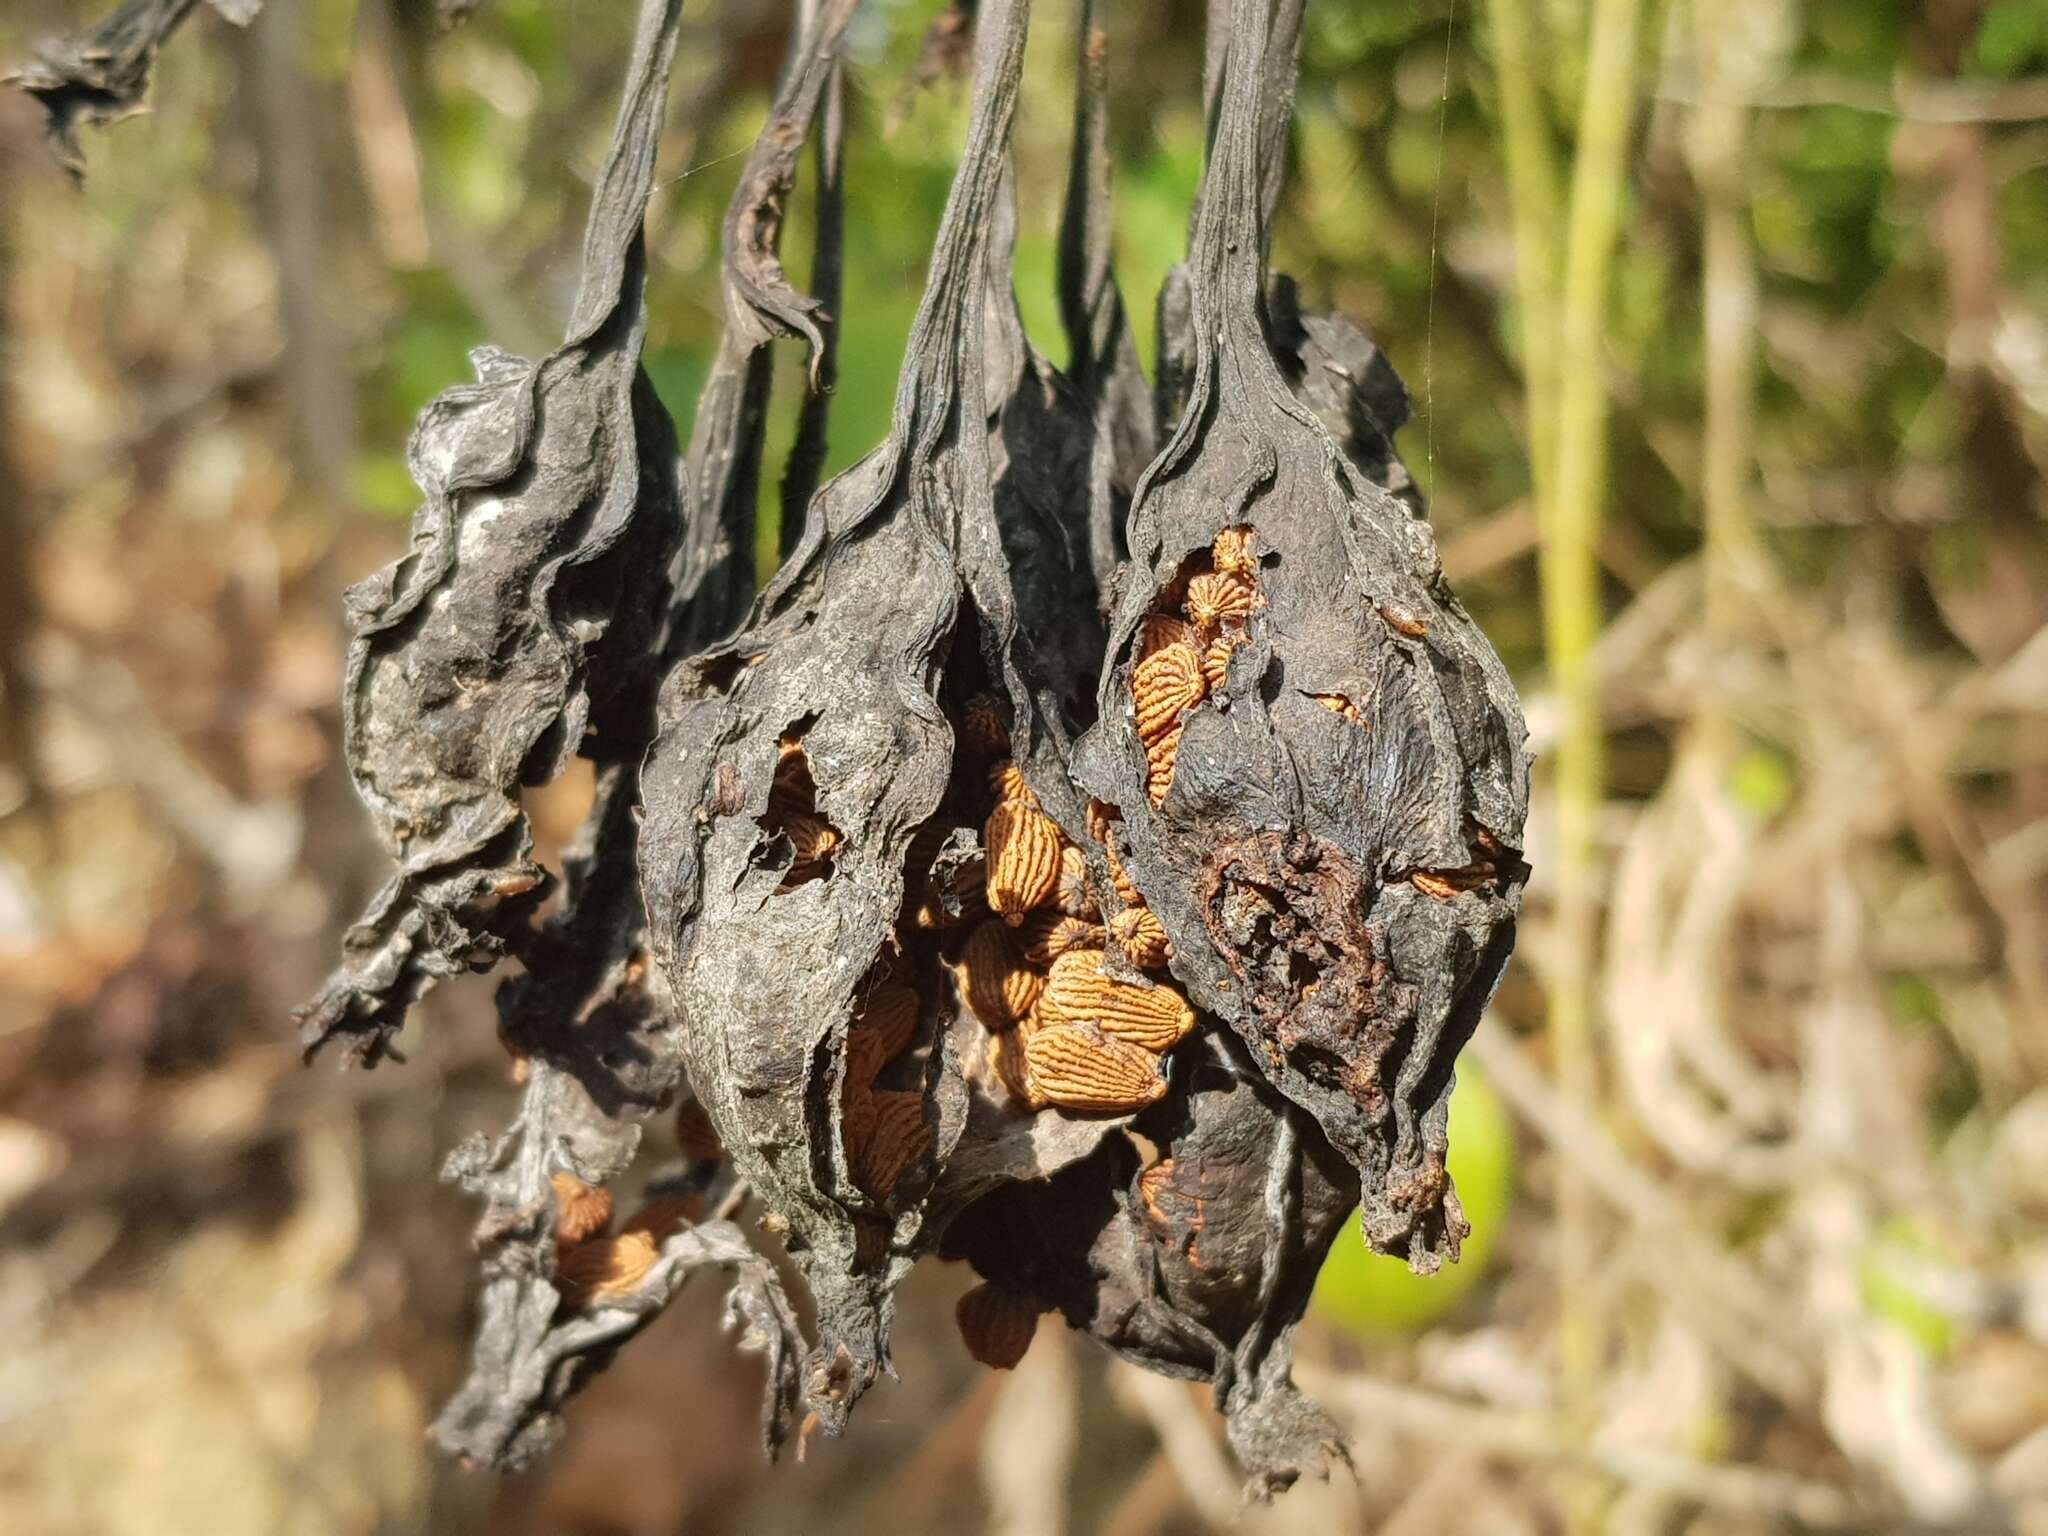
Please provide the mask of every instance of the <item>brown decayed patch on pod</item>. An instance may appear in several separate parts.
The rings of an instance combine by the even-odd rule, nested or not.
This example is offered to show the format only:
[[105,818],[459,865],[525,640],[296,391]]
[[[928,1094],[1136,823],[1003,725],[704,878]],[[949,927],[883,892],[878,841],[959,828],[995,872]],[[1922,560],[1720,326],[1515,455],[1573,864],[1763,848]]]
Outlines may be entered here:
[[1031,908],[1049,902],[1055,894],[1060,868],[1062,841],[1057,825],[1040,810],[1013,802],[998,805],[985,822],[988,866],[985,891],[990,908],[1014,927]]
[[1258,561],[1251,547],[1255,529],[1249,525],[1237,525],[1220,531],[1212,544],[1212,559],[1216,572],[1255,584],[1258,571]]
[[1349,696],[1341,693],[1310,693],[1309,697],[1323,707],[1338,715],[1352,725],[1361,729],[1367,727],[1364,714]]
[[1214,571],[1194,576],[1189,582],[1184,612],[1200,632],[1208,636],[1225,624],[1243,624],[1251,615],[1257,603],[1257,593],[1252,583],[1240,577]]
[[1017,802],[1036,809],[1039,805],[1038,798],[1025,781],[1023,774],[1013,759],[1004,758],[992,765],[989,771],[989,782],[997,803]]
[[1018,939],[1006,925],[991,921],[978,926],[967,940],[958,969],[962,990],[977,1018],[991,1031],[1006,1030],[1029,1014],[1045,984],[1045,978],[1027,965]]
[[1177,989],[1163,982],[1145,987],[1116,981],[1105,975],[1103,951],[1074,951],[1060,957],[1052,967],[1037,1016],[1046,1025],[1092,1023],[1111,1038],[1158,1052],[1169,1049],[1194,1030],[1194,1012]]
[[604,1230],[612,1216],[613,1205],[610,1193],[601,1187],[589,1185],[567,1171],[558,1171],[549,1177],[556,1204],[555,1233],[557,1242],[572,1245],[593,1237]]
[[1171,955],[1171,947],[1160,919],[1146,906],[1124,908],[1111,919],[1109,931],[1128,960],[1141,969],[1154,970],[1165,967]]
[[1107,1036],[1091,1024],[1046,1024],[1032,1031],[1024,1041],[1027,1081],[1032,1094],[1055,1106],[1083,1113],[1125,1113],[1145,1107],[1163,1097],[1167,1087],[1157,1055],[1141,1047]]
[[1193,626],[1179,618],[1162,613],[1149,615],[1141,622],[1136,649],[1136,659],[1141,663],[1167,646],[1179,644],[1199,648],[1200,640]]
[[874,1112],[873,1129],[852,1157],[856,1180],[865,1191],[878,1200],[888,1199],[906,1170],[931,1149],[931,1133],[925,1122],[923,1096],[920,1092],[876,1091],[871,1096]]
[[1146,744],[1147,768],[1146,790],[1149,801],[1156,808],[1162,804],[1170,789],[1179,747],[1185,728],[1179,724],[1157,741]]
[[1012,1370],[1024,1357],[1034,1337],[1042,1306],[1028,1293],[1014,1287],[984,1282],[967,1291],[956,1304],[956,1323],[973,1359],[991,1369]]
[[711,1119],[701,1102],[693,1097],[682,1101],[676,1116],[676,1133],[678,1148],[685,1157],[695,1162],[715,1161],[723,1157],[723,1148]]
[[1183,712],[1202,700],[1207,690],[1200,651],[1194,646],[1177,644],[1163,647],[1138,664],[1133,673],[1132,692],[1139,735],[1149,746],[1177,729]]
[[996,757],[1007,755],[1010,750],[1010,736],[995,699],[989,693],[981,693],[968,700],[962,712],[959,724],[959,738],[968,749],[985,756]]
[[1102,947],[1105,941],[1104,931],[1099,924],[1053,909],[1041,909],[1029,915],[1017,931],[1026,961],[1035,966],[1048,967],[1063,954],[1071,950]]
[[1058,912],[1072,918],[1092,921],[1099,916],[1099,906],[1088,876],[1086,861],[1079,849],[1069,845],[1062,848],[1059,874],[1053,901]]
[[595,1238],[564,1249],[558,1258],[554,1282],[565,1306],[575,1311],[630,1294],[646,1276],[658,1258],[658,1242],[648,1231],[629,1231],[614,1237]]

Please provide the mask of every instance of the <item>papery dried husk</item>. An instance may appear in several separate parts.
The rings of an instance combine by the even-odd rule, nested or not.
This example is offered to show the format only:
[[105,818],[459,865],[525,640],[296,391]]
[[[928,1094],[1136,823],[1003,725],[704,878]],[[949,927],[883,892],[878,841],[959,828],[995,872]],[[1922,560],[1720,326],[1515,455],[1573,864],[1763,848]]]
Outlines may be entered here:
[[[1520,708],[1503,667],[1449,590],[1426,522],[1365,475],[1291,386],[1263,328],[1261,97],[1291,83],[1294,13],[1273,28],[1271,0],[1232,0],[1214,142],[1186,275],[1185,409],[1138,491],[1129,527],[1134,567],[1121,583],[1102,680],[1098,722],[1075,759],[1084,787],[1120,810],[1116,872],[1158,916],[1172,947],[1171,972],[1198,1006],[1228,1024],[1281,1093],[1307,1111],[1359,1173],[1367,1241],[1425,1271],[1455,1253],[1465,1226],[1443,1166],[1451,1064],[1491,995],[1512,944],[1529,773]],[[1142,740],[1131,698],[1140,637],[1183,602],[1221,633],[1241,628],[1244,642],[1226,661],[1224,687],[1184,713],[1173,736]],[[1393,873],[1463,868],[1485,862],[1489,878],[1440,901]],[[1236,529],[1224,553],[1245,574],[1210,580],[1218,535]],[[1329,708],[1319,696],[1352,700],[1360,722]]]

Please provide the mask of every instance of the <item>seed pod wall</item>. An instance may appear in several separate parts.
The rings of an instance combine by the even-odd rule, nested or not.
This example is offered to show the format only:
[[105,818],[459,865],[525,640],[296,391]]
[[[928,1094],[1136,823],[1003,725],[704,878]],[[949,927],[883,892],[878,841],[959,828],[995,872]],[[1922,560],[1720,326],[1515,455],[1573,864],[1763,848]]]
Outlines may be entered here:
[[[956,1322],[976,1359],[1012,1367],[1050,1314],[1148,1368],[1212,1384],[1254,1489],[1271,1490],[1343,1453],[1335,1428],[1291,1383],[1291,1342],[1323,1257],[1357,1206],[1366,1242],[1425,1271],[1456,1252],[1464,1224],[1444,1166],[1452,1065],[1507,962],[1521,886],[1527,767],[1519,709],[1502,667],[1449,590],[1394,438],[1408,411],[1400,379],[1355,323],[1309,310],[1265,262],[1292,111],[1300,0],[1213,0],[1203,86],[1212,134],[1186,258],[1164,287],[1155,383],[1140,374],[1113,268],[1108,44],[1098,0],[1079,7],[1073,149],[1058,265],[1070,367],[1055,369],[1026,336],[1011,277],[1019,220],[1010,158],[1030,0],[985,0],[956,14],[975,36],[970,117],[882,442],[823,487],[844,180],[840,48],[857,0],[805,0],[723,226],[724,331],[683,452],[641,366],[649,205],[680,0],[642,0],[614,138],[592,193],[575,307],[563,346],[538,363],[479,348],[476,379],[423,411],[409,457],[424,496],[407,555],[353,591],[343,727],[349,767],[398,870],[344,941],[344,965],[300,1015],[304,1041],[374,1065],[435,981],[518,958],[498,997],[500,1032],[523,1084],[511,1125],[456,1149],[446,1174],[480,1198],[480,1299],[471,1373],[434,1428],[448,1450],[500,1469],[523,1466],[553,1441],[567,1399],[704,1267],[730,1274],[728,1319],[767,1365],[763,1436],[773,1452],[799,1417],[834,1434],[889,1362],[896,1287],[921,1259],[972,1267]],[[757,597],[749,573],[776,338],[802,340],[811,361],[795,447],[781,477],[786,561]],[[558,877],[535,862],[521,796],[581,755],[596,765],[596,798]],[[806,146],[816,148],[813,294],[789,281],[778,248]],[[155,6],[125,46],[131,86],[186,7]],[[66,145],[82,84],[50,61],[34,76]],[[780,1243],[816,1304],[807,1330],[767,1252]]]

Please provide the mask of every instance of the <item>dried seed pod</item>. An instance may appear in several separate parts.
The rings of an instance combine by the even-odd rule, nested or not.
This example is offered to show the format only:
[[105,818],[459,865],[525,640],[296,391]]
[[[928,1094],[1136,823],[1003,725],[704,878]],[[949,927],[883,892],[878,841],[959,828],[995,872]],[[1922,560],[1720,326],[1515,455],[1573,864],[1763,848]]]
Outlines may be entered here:
[[1061,956],[1051,967],[1038,1017],[1047,1025],[1091,1022],[1107,1036],[1157,1052],[1168,1050],[1194,1030],[1195,1017],[1184,996],[1165,982],[1144,987],[1116,981],[1104,974],[1104,952],[1097,950],[1076,950]]
[[867,1193],[879,1200],[888,1200],[908,1167],[928,1154],[932,1143],[921,1093],[878,1091],[872,1095],[875,1117],[872,1131],[865,1137],[853,1161],[856,1180]]
[[990,920],[974,930],[963,949],[959,970],[963,991],[976,1016],[991,1031],[1006,1030],[1029,1014],[1045,984],[1045,978],[1026,964],[1018,939],[1005,924]]
[[612,1197],[604,1188],[587,1184],[566,1171],[558,1171],[549,1177],[556,1205],[555,1234],[557,1242],[572,1245],[601,1233],[609,1223],[612,1213]]
[[1088,873],[1086,860],[1078,848],[1069,845],[1062,848],[1060,868],[1054,899],[1058,912],[1068,917],[1092,921],[1099,916],[1099,907]]
[[684,1156],[695,1162],[716,1161],[724,1155],[717,1132],[701,1102],[693,1097],[683,1101],[676,1112],[676,1132],[678,1147]]
[[1016,802],[1034,809],[1039,809],[1039,801],[1026,782],[1021,771],[1012,759],[1005,758],[992,765],[989,774],[990,786],[998,803]]
[[1201,664],[1204,679],[1210,693],[1222,692],[1226,682],[1230,657],[1244,642],[1241,636],[1229,631],[1218,635],[1203,651]]
[[990,1036],[985,1047],[985,1060],[988,1072],[1017,1103],[1034,1112],[1047,1107],[1048,1101],[1031,1084],[1026,1057],[1026,1043],[1031,1030],[1028,1022],[1017,1029]]
[[1186,727],[1177,724],[1173,729],[1158,739],[1146,744],[1146,756],[1147,768],[1145,786],[1147,799],[1155,808],[1163,803],[1171,787],[1175,765]]
[[1024,960],[1035,966],[1048,967],[1061,955],[1076,949],[1101,948],[1105,941],[1104,930],[1099,924],[1052,909],[1042,909],[1031,913],[1017,931],[1017,939],[1023,946]]
[[1254,585],[1244,578],[1215,571],[1194,576],[1189,582],[1184,607],[1190,621],[1203,635],[1212,635],[1224,625],[1240,625],[1250,618],[1257,604],[1258,592]]
[[1251,547],[1256,530],[1247,524],[1221,529],[1212,544],[1212,560],[1216,572],[1249,584],[1255,584],[1259,569],[1258,560]]
[[1147,615],[1140,629],[1135,654],[1141,663],[1168,646],[1181,645],[1199,649],[1202,640],[1193,626],[1181,619],[1162,613]]
[[1109,932],[1129,961],[1143,970],[1164,969],[1171,955],[1171,947],[1162,924],[1149,908],[1139,906],[1122,909],[1110,921]]
[[999,1370],[1014,1369],[1026,1354],[1034,1336],[1042,1307],[1027,1293],[1010,1287],[983,1283],[967,1291],[956,1305],[956,1323],[972,1357],[982,1365]]
[[[1426,1271],[1455,1253],[1465,1227],[1444,1176],[1449,1070],[1506,965],[1524,868],[1511,853],[1498,885],[1440,901],[1393,870],[1449,871],[1472,862],[1479,828],[1512,850],[1526,819],[1529,763],[1520,709],[1505,668],[1449,591],[1427,523],[1352,457],[1355,433],[1331,434],[1332,404],[1370,415],[1363,379],[1335,374],[1304,385],[1300,362],[1342,340],[1293,309],[1262,269],[1270,206],[1259,174],[1290,57],[1291,12],[1266,0],[1231,0],[1211,149],[1181,289],[1187,319],[1166,339],[1183,405],[1177,428],[1143,478],[1131,512],[1133,565],[1120,582],[1098,695],[1098,722],[1074,756],[1081,787],[1125,813],[1115,846],[1126,876],[1144,890],[1172,945],[1172,972],[1197,1007],[1230,1028],[1256,1070],[1305,1113],[1359,1174],[1366,1240]],[[1129,707],[1146,620],[1165,609],[1184,579],[1183,610],[1213,637],[1249,620],[1279,688],[1242,689],[1228,705],[1187,710],[1171,752],[1140,735]],[[1370,699],[1370,731],[1333,730],[1316,693]],[[1257,571],[1225,570],[1238,556],[1228,529],[1256,528]]]
[[658,1256],[658,1241],[648,1231],[629,1231],[614,1237],[595,1238],[565,1249],[557,1262],[555,1282],[565,1308],[581,1310],[632,1294],[652,1268]]
[[987,756],[994,757],[1007,755],[1011,749],[1009,732],[993,695],[983,692],[970,699],[962,712],[960,738],[968,750]]
[[1031,908],[1050,902],[1057,891],[1063,841],[1056,823],[1040,810],[1015,802],[999,803],[988,819],[985,830],[987,850],[987,898],[990,909],[1014,927]]
[[1058,1107],[1084,1113],[1125,1113],[1155,1102],[1165,1094],[1167,1086],[1156,1054],[1127,1041],[1111,1038],[1091,1024],[1045,1024],[1030,1033],[1023,1043],[1030,1094]]
[[874,987],[854,1014],[854,1029],[877,1038],[883,1063],[891,1061],[908,1049],[915,1038],[921,1011],[920,999],[913,988],[900,981],[884,980]]
[[1163,647],[1139,662],[1134,673],[1133,694],[1139,738],[1150,744],[1172,733],[1179,725],[1182,712],[1203,700],[1207,689],[1200,652],[1193,646],[1176,644]]

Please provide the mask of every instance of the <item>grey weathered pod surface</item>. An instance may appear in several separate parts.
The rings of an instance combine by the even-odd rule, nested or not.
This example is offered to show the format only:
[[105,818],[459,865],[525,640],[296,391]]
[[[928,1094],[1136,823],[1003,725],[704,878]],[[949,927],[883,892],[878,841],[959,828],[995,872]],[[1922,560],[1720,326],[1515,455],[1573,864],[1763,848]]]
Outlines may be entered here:
[[[1079,483],[1085,422],[1063,428],[1070,393],[1023,341],[1007,286],[1007,148],[1029,13],[1024,0],[980,9],[972,117],[907,350],[888,440],[812,498],[801,542],[734,639],[678,666],[663,687],[659,737],[642,774],[647,809],[638,847],[654,952],[682,1014],[690,1077],[736,1168],[762,1200],[815,1293],[819,1335],[805,1366],[805,1403],[831,1433],[885,1364],[894,1286],[929,1241],[930,1194],[967,1125],[969,1093],[960,1061],[945,1047],[960,1006],[945,973],[947,933],[980,894],[985,759],[959,748],[960,723],[981,708],[1054,822],[1077,829],[1084,813],[1066,774],[1062,664],[1022,633],[1018,585],[1033,584],[1067,604],[1087,576]],[[908,991],[914,1017],[875,1078],[851,1070],[848,1041],[867,1015]]]
[[349,591],[352,630],[343,701],[343,742],[352,777],[399,869],[344,938],[344,965],[298,1016],[308,1051],[339,1038],[365,1064],[385,1055],[412,1002],[438,979],[496,961],[527,922],[549,879],[532,860],[520,789],[553,778],[577,752],[600,763],[633,761],[643,749],[656,643],[669,608],[669,565],[679,534],[674,430],[639,362],[645,330],[643,223],[673,48],[641,31],[615,135],[589,205],[580,282],[563,346],[537,364],[486,346],[473,354],[478,382],[446,391],[422,412],[407,458],[424,496],[406,556]]
[[[1524,869],[1519,854],[1529,769],[1520,710],[1505,669],[1447,587],[1427,523],[1365,475],[1283,373],[1267,323],[1261,104],[1292,69],[1292,46],[1268,48],[1272,0],[1232,0],[1212,151],[1187,265],[1190,356],[1185,409],[1137,492],[1094,728],[1075,757],[1081,782],[1122,817],[1112,834],[1123,865],[1172,940],[1172,973],[1199,1005],[1227,1023],[1277,1090],[1309,1113],[1358,1174],[1366,1240],[1426,1271],[1455,1253],[1466,1227],[1444,1167],[1452,1062],[1490,997],[1510,950]],[[1160,620],[1193,622],[1216,679],[1196,701],[1142,735],[1132,690]]]
[[[641,756],[653,735],[652,699],[619,729],[640,748],[600,768],[592,810],[565,856],[564,902],[545,922],[510,936],[524,970],[499,988],[500,1035],[526,1072],[518,1118],[499,1139],[474,1138],[451,1157],[447,1174],[485,1201],[477,1239],[483,1283],[470,1375],[434,1425],[439,1443],[468,1460],[501,1468],[523,1466],[554,1440],[565,1400],[662,1311],[695,1269],[715,1265],[732,1273],[726,1317],[767,1361],[762,1436],[771,1455],[785,1440],[794,1410],[801,1331],[775,1272],[732,1221],[744,1193],[723,1161],[685,1145],[684,1160],[656,1176],[638,1213],[624,1215],[619,1232],[564,1230],[563,1188],[611,1205],[606,1188],[641,1149],[646,1120],[675,1103],[684,1082],[680,1030],[649,963],[637,859]],[[762,415],[754,398],[773,338],[790,334],[820,347],[833,319],[791,285],[779,262],[781,215],[796,178],[799,155],[817,125],[851,0],[838,0],[792,30],[777,93],[729,202],[723,263],[729,333],[707,378],[681,479],[686,520],[661,629],[648,634],[649,661],[687,652],[731,631],[745,612]],[[673,49],[675,9],[644,9],[640,32]],[[629,95],[629,107],[659,116],[659,100]],[[828,115],[820,134],[836,141],[837,123]]]
[[945,1252],[966,1259],[990,1282],[1024,1296],[1148,1370],[1212,1383],[1254,1496],[1269,1494],[1346,1456],[1338,1428],[1291,1380],[1292,1337],[1328,1250],[1357,1200],[1356,1176],[1308,1118],[1273,1093],[1232,1040],[1210,1036],[1191,1046],[1169,1097],[1130,1121],[1130,1135],[1111,1135],[1091,1157],[1043,1181],[1008,1183],[964,1212],[947,1233]]

